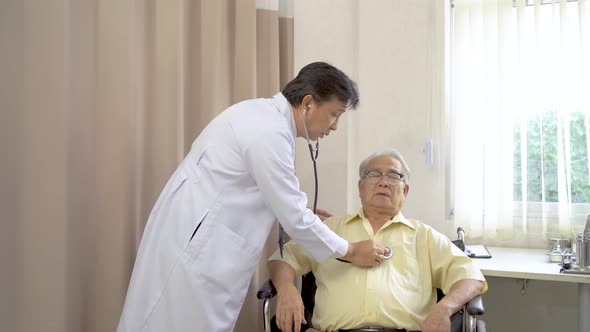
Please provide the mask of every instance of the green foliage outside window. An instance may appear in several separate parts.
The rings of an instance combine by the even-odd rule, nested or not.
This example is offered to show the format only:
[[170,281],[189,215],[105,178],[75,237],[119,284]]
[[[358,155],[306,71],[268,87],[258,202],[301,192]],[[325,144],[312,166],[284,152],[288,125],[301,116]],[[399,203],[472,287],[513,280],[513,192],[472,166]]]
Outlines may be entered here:
[[[567,195],[571,195],[570,202],[575,203],[590,203],[590,180],[588,167],[588,158],[585,116],[585,112],[581,110],[569,112],[569,123],[559,116],[558,111],[550,110],[545,112],[529,115],[527,123],[527,144],[526,148],[527,154],[527,201],[532,202],[558,202],[558,143],[566,148],[565,140],[566,130],[562,130],[562,142],[558,142],[558,121],[562,121],[563,126],[569,126],[569,137],[570,141],[569,152],[571,156],[571,192]],[[521,144],[521,128],[518,118],[514,123],[514,163],[513,167],[514,181],[514,201],[522,201]],[[565,151],[563,157],[565,161]]]

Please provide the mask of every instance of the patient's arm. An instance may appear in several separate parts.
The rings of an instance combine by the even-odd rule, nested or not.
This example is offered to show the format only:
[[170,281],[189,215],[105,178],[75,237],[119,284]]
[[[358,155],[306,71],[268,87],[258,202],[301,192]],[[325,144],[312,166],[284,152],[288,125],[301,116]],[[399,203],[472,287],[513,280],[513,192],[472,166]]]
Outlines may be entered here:
[[422,332],[448,332],[450,329],[450,316],[461,309],[468,301],[481,294],[483,290],[483,282],[478,280],[466,279],[455,283],[441,301],[434,305],[422,325]]
[[315,212],[318,217],[323,221],[324,221],[329,218],[333,216],[332,214],[325,210],[317,208]]
[[296,272],[288,263],[276,260],[268,262],[271,278],[277,292],[277,299],[276,316],[277,326],[284,332],[291,332],[293,327],[295,332],[300,332],[301,323],[307,324],[304,317],[304,308],[301,296],[295,284],[296,278]]

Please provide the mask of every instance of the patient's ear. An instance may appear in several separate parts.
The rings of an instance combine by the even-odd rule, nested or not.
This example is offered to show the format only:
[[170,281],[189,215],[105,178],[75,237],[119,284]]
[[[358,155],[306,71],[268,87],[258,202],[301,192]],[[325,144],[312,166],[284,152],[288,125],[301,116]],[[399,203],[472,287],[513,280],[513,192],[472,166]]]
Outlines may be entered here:
[[409,184],[405,183],[404,192],[404,196],[407,196],[408,193],[410,188]]

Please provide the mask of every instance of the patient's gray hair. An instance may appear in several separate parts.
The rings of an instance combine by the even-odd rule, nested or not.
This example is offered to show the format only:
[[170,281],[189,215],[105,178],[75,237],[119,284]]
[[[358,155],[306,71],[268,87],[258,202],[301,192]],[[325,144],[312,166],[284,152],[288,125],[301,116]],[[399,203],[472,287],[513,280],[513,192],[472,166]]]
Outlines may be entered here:
[[389,156],[399,161],[402,167],[401,172],[403,175],[404,182],[409,183],[410,177],[410,170],[404,158],[401,153],[397,150],[393,148],[389,148],[380,152],[373,153],[362,161],[359,168],[359,176],[362,180],[366,171],[367,171],[368,163],[373,159],[380,156]]

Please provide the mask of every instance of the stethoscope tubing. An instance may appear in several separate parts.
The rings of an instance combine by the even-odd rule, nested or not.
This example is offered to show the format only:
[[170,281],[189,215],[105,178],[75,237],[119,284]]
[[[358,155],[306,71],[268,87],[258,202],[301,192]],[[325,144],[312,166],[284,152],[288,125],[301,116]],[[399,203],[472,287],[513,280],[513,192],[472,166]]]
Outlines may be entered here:
[[[302,120],[304,128],[305,135],[307,140],[311,159],[313,164],[314,176],[314,196],[313,211],[315,215],[317,207],[318,191],[318,181],[317,166],[316,161],[318,157],[319,151],[319,138],[316,142],[315,157],[314,154],[314,150],[310,141],[306,125],[305,116],[306,109],[303,110],[302,116]],[[387,251],[385,255],[383,255],[383,259],[390,259],[393,254],[393,250],[389,247],[386,246]],[[347,264],[352,262],[339,258],[336,259]]]

